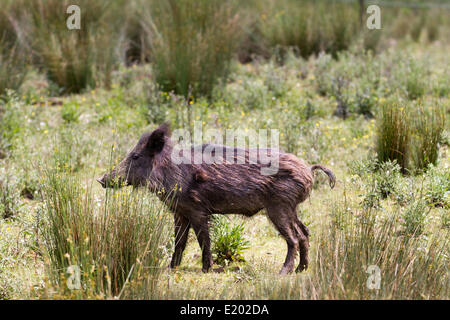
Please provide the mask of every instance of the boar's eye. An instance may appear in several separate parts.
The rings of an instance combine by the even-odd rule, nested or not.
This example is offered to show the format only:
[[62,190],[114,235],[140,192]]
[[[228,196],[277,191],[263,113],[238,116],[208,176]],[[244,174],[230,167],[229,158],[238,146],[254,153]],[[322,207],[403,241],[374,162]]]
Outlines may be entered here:
[[141,156],[139,154],[133,153],[131,156],[132,160],[136,160]]

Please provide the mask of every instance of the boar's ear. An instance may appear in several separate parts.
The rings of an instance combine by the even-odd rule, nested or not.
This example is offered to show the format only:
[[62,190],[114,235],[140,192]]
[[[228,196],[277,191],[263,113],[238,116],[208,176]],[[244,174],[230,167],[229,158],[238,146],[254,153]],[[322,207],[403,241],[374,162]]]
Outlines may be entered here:
[[170,135],[170,132],[169,125],[165,123],[161,125],[156,129],[152,132],[149,138],[147,146],[151,152],[161,152],[164,147],[165,143],[165,137]]

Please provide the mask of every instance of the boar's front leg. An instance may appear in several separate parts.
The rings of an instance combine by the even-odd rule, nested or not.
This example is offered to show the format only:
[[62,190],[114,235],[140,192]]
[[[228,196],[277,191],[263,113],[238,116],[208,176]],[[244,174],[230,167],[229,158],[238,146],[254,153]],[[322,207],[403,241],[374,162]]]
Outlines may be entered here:
[[209,221],[207,214],[198,212],[191,215],[190,221],[197,237],[200,246],[202,250],[202,271],[206,273],[212,267],[213,263],[210,247]]
[[182,258],[183,253],[187,244],[188,236],[190,228],[190,224],[189,219],[185,217],[178,213],[174,213],[175,231],[175,248],[170,265],[171,268],[174,268],[180,265]]

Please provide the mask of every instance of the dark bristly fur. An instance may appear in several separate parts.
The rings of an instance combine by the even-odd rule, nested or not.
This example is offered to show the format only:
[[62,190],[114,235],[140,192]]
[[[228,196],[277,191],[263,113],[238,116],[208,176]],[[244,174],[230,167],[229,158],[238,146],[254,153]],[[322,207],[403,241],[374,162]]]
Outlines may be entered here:
[[[240,151],[245,155],[245,161],[241,164],[218,161],[211,164],[175,164],[171,159],[173,144],[170,139],[170,131],[168,125],[164,124],[152,132],[143,134],[135,147],[115,169],[98,180],[105,187],[110,187],[115,183],[121,185],[147,186],[164,201],[164,194],[176,190],[169,204],[170,208],[174,213],[175,227],[175,248],[170,267],[179,266],[185,248],[190,227],[194,229],[202,250],[203,271],[207,272],[212,267],[208,221],[211,214],[242,214],[250,217],[265,208],[269,218],[286,241],[288,246],[288,253],[281,274],[292,272],[297,251],[300,255],[300,263],[295,271],[302,271],[308,267],[309,229],[298,219],[296,211],[297,205],[307,199],[310,194],[313,183],[312,171],[320,169],[328,175],[331,188],[335,186],[335,176],[329,169],[317,164],[310,167],[293,155],[270,149],[265,151],[279,155],[279,168],[277,173],[272,175],[261,175],[261,168],[265,166],[260,161],[248,162],[251,155],[258,150],[245,150],[216,145],[225,152],[233,152],[234,160],[241,156]],[[192,157],[193,149],[180,151],[179,155]],[[211,145],[201,145],[203,150]]]

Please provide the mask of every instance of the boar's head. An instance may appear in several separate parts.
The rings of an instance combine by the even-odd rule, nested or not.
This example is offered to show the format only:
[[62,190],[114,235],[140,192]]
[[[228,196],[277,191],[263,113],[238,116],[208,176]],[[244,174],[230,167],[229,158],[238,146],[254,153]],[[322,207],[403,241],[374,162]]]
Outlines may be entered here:
[[161,182],[163,178],[163,174],[161,168],[170,158],[171,146],[169,125],[163,124],[153,131],[145,133],[141,136],[138,142],[135,146],[117,166],[110,172],[105,174],[97,180],[104,188],[111,187],[119,187],[127,185],[131,185],[136,187],[143,186],[148,186],[155,189]]

